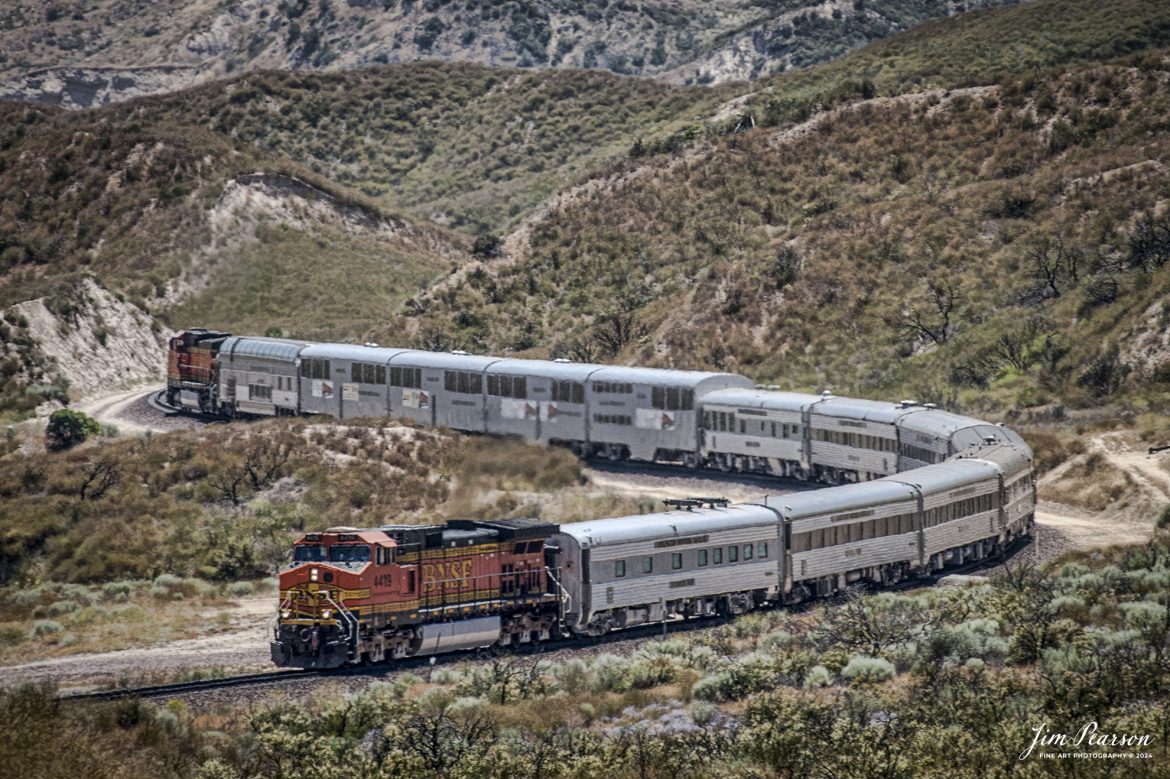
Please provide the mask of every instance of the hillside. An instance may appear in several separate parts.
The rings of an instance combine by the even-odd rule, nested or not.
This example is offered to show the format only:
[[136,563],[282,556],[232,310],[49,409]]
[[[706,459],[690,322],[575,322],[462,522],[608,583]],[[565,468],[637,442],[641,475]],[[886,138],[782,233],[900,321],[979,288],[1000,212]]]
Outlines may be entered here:
[[49,4],[16,0],[0,14],[0,94],[80,108],[140,95],[170,91],[228,75],[259,70],[345,69],[358,66],[432,59],[494,66],[596,68],[622,74],[654,75],[676,83],[709,83],[752,78],[830,59],[858,46],[929,19],[1002,3],[1006,0],[863,0],[821,3],[808,0],[656,0],[634,3],[617,0],[474,0],[470,2],[394,0],[291,0],[277,4],[251,0],[227,4],[205,0],[170,0],[149,3],[120,0],[55,0]]
[[[3,406],[25,412],[42,399],[84,395],[110,383],[101,371],[88,371],[70,387],[62,378],[62,358],[54,366],[50,354],[105,356],[130,331],[113,327],[113,321],[148,314],[148,331],[169,329],[154,319],[163,315],[177,326],[196,324],[232,327],[255,332],[279,331],[288,323],[290,302],[299,306],[298,327],[324,338],[358,338],[419,288],[465,256],[462,238],[398,217],[282,157],[241,145],[222,135],[156,114],[130,112],[122,117],[0,103],[0,311],[4,313]],[[90,277],[119,297],[113,301],[78,282]],[[91,342],[65,345],[80,329],[92,334]],[[36,299],[38,315],[14,304]],[[352,301],[359,292],[367,303],[358,311]],[[159,357],[152,375],[162,371]]]
[[896,393],[986,411],[1005,401],[1036,405],[1052,400],[1101,401],[1131,383],[1162,387],[1166,359],[1162,298],[1170,287],[1170,223],[1168,61],[1160,50],[1119,64],[1070,67],[981,87],[863,100],[781,129],[765,128],[713,140],[679,156],[658,155],[626,161],[589,186],[569,193],[526,228],[527,248],[509,262],[488,264],[412,303],[415,340],[483,351],[530,351],[585,359],[625,360],[678,367],[714,366],[803,389]]
[[423,219],[459,227],[501,229],[570,182],[623,155],[640,135],[667,133],[710,116],[727,96],[707,89],[674,87],[652,80],[627,78],[599,72],[496,69],[473,65],[422,63],[369,68],[332,74],[267,72],[108,109],[111,115],[127,117],[146,109],[297,160],[321,174]]

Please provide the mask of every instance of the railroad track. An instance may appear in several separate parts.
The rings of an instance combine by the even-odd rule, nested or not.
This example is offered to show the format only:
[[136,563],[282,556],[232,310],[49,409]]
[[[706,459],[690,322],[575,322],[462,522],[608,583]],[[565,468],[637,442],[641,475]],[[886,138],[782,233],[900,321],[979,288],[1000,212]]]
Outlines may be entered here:
[[148,407],[168,417],[180,416],[207,424],[227,421],[225,417],[220,417],[179,406],[170,405],[165,401],[166,389],[147,394],[146,400]]
[[304,680],[325,675],[322,671],[283,670],[263,673],[232,676],[156,685],[62,695],[58,698],[63,701],[106,701],[133,698],[180,697],[186,694],[237,687],[277,683],[286,683],[295,680]]

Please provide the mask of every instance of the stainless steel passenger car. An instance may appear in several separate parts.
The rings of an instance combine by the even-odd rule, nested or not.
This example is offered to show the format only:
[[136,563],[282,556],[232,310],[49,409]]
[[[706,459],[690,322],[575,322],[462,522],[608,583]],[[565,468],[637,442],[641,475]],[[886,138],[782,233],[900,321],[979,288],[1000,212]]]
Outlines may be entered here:
[[583,446],[588,439],[589,421],[586,399],[587,387],[590,376],[605,366],[590,364],[537,360],[501,359],[486,368],[487,433],[521,436],[535,442],[571,444],[579,454],[587,454]]
[[419,351],[404,351],[390,359],[388,366],[389,406],[395,416],[409,418],[423,425],[449,427],[458,430],[477,432],[486,432],[485,370],[494,363],[499,362],[499,358],[453,353],[442,353]]
[[810,457],[814,478],[831,483],[872,480],[898,472],[898,419],[923,411],[921,405],[899,404],[840,397],[829,397],[812,406],[808,413]]
[[624,459],[681,461],[696,465],[699,448],[699,400],[712,391],[736,387],[747,388],[752,384],[746,377],[732,374],[609,366],[592,372],[586,387],[589,440],[593,452],[615,459]]
[[661,620],[671,615],[693,616],[703,614],[738,613],[778,597],[783,576],[779,513],[765,506],[743,504],[718,508],[702,508],[606,519],[562,525],[549,541],[560,550],[562,581],[567,596],[565,624],[573,632],[597,635],[612,629]]
[[923,566],[931,570],[942,568],[945,564],[986,557],[1000,541],[1003,528],[1000,482],[1001,469],[991,462],[975,459],[950,461],[901,473],[890,479],[913,487],[919,492]]
[[899,580],[921,567],[920,525],[918,491],[911,486],[887,479],[841,486],[797,494],[769,497],[768,503],[778,509],[785,522],[786,570],[785,592],[793,600],[830,593],[862,578],[883,584]]
[[1000,470],[1002,518],[1003,533],[1000,542],[1005,544],[1032,531],[1036,504],[1036,490],[1033,475],[1033,460],[1030,448],[1023,444],[977,447],[960,454],[961,459],[971,458],[989,461]]
[[301,406],[303,412],[328,414],[339,418],[367,416],[383,416],[396,414],[390,403],[388,381],[390,360],[409,350],[339,344],[314,344],[304,348],[299,355]]
[[726,470],[756,471],[793,478],[807,478],[810,470],[807,454],[807,411],[824,398],[817,395],[738,388],[709,392],[702,396],[702,427],[700,457],[704,463]]
[[225,340],[218,353],[218,384],[217,399],[219,410],[230,417],[239,413],[261,415],[291,415],[299,412],[299,396],[297,388],[297,361],[299,353],[308,346],[307,342],[257,337],[231,336]]
[[899,470],[903,471],[931,464],[939,463],[969,448],[987,445],[989,441],[1027,447],[1014,431],[977,419],[927,407],[914,414],[901,417],[896,423],[899,431]]

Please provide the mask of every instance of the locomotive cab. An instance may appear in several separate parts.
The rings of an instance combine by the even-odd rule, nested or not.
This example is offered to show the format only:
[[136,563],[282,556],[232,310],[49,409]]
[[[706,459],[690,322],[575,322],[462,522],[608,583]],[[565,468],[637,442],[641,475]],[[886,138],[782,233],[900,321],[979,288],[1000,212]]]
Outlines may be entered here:
[[280,608],[272,655],[277,665],[297,665],[303,667],[336,667],[356,659],[359,633],[376,620],[384,605],[414,587],[413,566],[396,566],[394,560],[395,541],[382,531],[340,527],[305,535],[294,544],[291,561],[280,575]]

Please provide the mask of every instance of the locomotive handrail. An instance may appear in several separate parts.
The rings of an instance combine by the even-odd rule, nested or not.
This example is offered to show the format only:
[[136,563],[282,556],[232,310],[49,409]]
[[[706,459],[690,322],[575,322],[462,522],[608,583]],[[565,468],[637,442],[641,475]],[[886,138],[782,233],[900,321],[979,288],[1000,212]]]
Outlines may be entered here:
[[333,606],[342,617],[346,625],[346,641],[351,644],[355,658],[356,657],[357,643],[359,628],[357,619],[348,608],[343,605],[344,598],[341,603],[335,601],[328,590],[323,591],[326,602]]
[[567,613],[571,612],[571,605],[572,601],[571,596],[568,591],[560,582],[552,572],[546,565],[545,570],[550,580],[554,583],[561,594],[558,599],[562,604],[562,613]]

